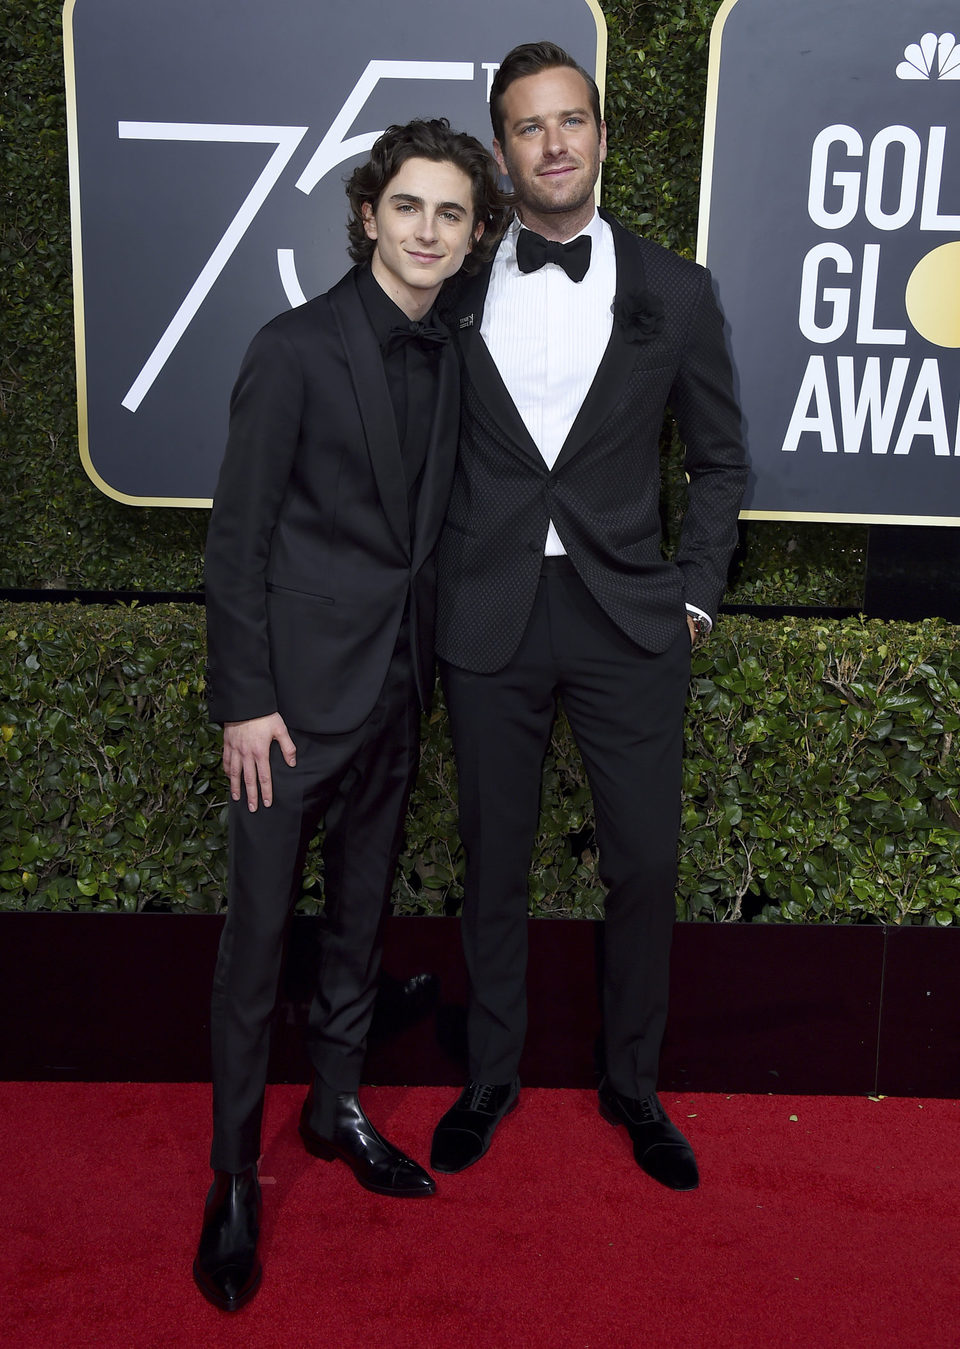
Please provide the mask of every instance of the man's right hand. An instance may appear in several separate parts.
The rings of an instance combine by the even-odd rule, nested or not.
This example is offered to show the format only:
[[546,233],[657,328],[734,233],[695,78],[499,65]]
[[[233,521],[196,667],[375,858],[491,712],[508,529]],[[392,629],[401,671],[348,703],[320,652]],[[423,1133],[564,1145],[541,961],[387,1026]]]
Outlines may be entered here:
[[273,740],[278,742],[285,761],[292,768],[296,762],[296,748],[279,713],[274,713],[266,716],[242,721],[224,723],[223,740],[223,767],[229,779],[231,796],[234,801],[240,800],[244,788],[250,812],[256,812],[260,797],[265,807],[270,807],[273,799],[273,788],[269,757]]

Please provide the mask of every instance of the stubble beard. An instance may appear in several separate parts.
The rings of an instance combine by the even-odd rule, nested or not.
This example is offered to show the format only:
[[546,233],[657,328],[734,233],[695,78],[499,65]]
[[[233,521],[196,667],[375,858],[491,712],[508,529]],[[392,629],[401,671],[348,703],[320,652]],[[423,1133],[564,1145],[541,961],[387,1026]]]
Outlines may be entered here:
[[[511,181],[517,194],[519,215],[523,220],[525,212],[539,217],[575,215],[584,210],[588,203],[593,203],[595,186],[599,174],[600,160],[598,154],[590,165],[589,181],[582,181],[570,195],[557,195],[546,189],[540,189],[538,176],[532,173],[521,181],[519,188],[511,173]],[[508,174],[511,168],[507,162]]]

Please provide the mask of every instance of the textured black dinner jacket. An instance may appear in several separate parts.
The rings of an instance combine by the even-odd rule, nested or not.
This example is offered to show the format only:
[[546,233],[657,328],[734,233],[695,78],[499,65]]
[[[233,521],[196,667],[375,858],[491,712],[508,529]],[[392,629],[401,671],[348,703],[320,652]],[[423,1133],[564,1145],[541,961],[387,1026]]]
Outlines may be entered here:
[[456,450],[458,363],[450,345],[440,351],[435,413],[423,471],[412,538],[401,449],[379,346],[358,294],[355,268],[326,294],[277,317],[257,334],[246,354],[232,395],[228,443],[216,491],[208,536],[205,573],[208,645],[207,695],[211,717],[221,723],[280,712],[289,726],[322,733],[341,733],[356,728],[370,712],[382,686],[408,599],[418,688],[423,706],[429,704],[434,679],[435,549],[447,501]]
[[[746,474],[740,419],[721,319],[707,270],[629,232],[604,213],[613,230],[617,269],[614,329],[594,379],[553,468],[547,468],[506,389],[479,331],[491,267],[459,285],[445,314],[460,348],[462,407],[458,464],[438,557],[437,653],[459,667],[486,674],[501,668],[515,652],[534,602],[549,520],[553,520],[577,572],[611,619],[638,645],[658,653],[675,640],[689,601],[714,616],[724,589]],[[676,558],[666,561],[661,553],[659,436],[666,407],[675,413],[686,448],[689,499]]]

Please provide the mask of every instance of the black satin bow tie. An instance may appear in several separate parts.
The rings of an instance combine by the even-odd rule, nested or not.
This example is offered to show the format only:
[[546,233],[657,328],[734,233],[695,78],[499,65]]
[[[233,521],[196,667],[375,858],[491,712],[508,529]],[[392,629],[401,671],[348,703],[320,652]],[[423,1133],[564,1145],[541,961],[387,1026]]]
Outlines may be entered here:
[[391,329],[383,346],[384,352],[389,355],[407,342],[415,341],[422,347],[426,349],[447,344],[450,339],[448,331],[417,321],[413,320],[406,326],[399,325]]
[[589,268],[591,253],[591,238],[584,234],[568,243],[549,241],[533,231],[524,228],[519,231],[516,251],[517,263],[521,272],[527,273],[539,270],[548,262],[557,263],[573,282],[581,282]]

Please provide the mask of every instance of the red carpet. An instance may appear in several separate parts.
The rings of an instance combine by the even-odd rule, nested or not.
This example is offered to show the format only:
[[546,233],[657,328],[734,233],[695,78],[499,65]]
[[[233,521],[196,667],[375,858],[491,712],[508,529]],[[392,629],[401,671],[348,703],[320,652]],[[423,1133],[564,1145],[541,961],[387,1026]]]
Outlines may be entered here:
[[[0,1083],[0,1134],[4,1158],[0,1186],[0,1341],[11,1349],[213,1346],[358,1349],[649,1346],[659,1349],[741,1346],[960,1346],[960,1101],[668,1095],[663,1102],[694,1144],[701,1164],[701,1190],[681,1196],[659,1188],[634,1166],[625,1133],[600,1120],[592,1092],[528,1090],[482,1163],[459,1176],[440,1177],[435,1199],[397,1201],[363,1192],[345,1166],[308,1159],[294,1131],[303,1088],[271,1087],[265,1124],[263,1286],[254,1303],[230,1317],[205,1304],[189,1276],[205,1190],[209,1089],[205,1086]],[[433,1123],[456,1093],[448,1089],[379,1088],[363,1093],[368,1112],[393,1140],[425,1163]]]

